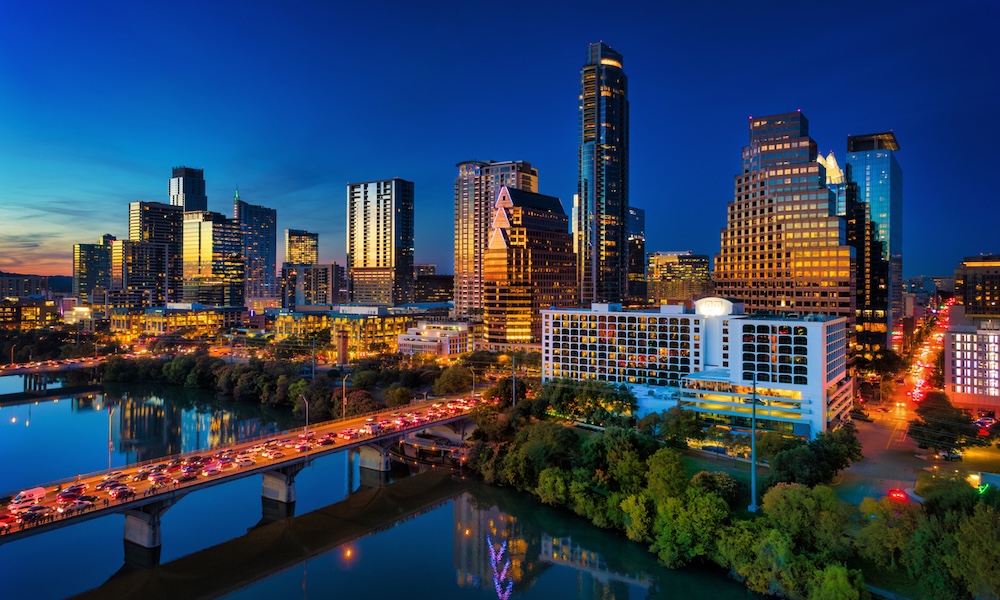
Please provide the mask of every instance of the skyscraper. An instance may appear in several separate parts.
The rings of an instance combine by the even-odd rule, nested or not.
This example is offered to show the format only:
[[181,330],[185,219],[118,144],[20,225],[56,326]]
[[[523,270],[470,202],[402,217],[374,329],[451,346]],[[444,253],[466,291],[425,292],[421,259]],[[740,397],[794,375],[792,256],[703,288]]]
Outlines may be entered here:
[[142,299],[136,304],[146,307],[165,306],[167,291],[168,253],[167,244],[127,240],[112,240],[111,245],[111,279],[110,290],[124,293],[128,296]]
[[648,287],[647,280],[645,242],[645,210],[629,206],[628,214],[627,251],[628,266],[627,301],[632,304],[646,304]]
[[648,255],[647,279],[648,283],[648,295],[650,303],[658,305],[663,304],[674,304],[679,302],[696,300],[713,294],[712,282],[709,266],[709,255],[695,255],[690,251],[683,252],[655,252]]
[[484,298],[484,319],[487,343],[526,344],[541,342],[541,312],[542,308],[574,306],[576,302],[574,258],[567,217],[558,198],[505,187],[500,189],[495,206],[488,248],[483,260]]
[[848,317],[852,329],[854,317],[854,251],[847,243],[845,220],[836,215],[836,196],[827,186],[825,169],[817,160],[817,145],[809,136],[807,119],[799,112],[749,119],[749,145],[743,148],[743,170],[735,179],[734,200],[728,204],[726,228],[721,231],[721,251],[715,262],[716,294],[743,301],[748,311],[813,313]]
[[627,78],[622,68],[623,56],[600,41],[589,45],[587,62],[582,68],[579,101],[578,189],[575,201],[573,230],[575,250],[577,254],[577,275],[581,304],[588,305],[595,302],[622,302],[627,296],[628,257],[627,246],[629,195],[629,110]]
[[855,279],[856,283],[855,306],[855,333],[853,344],[856,355],[871,359],[891,348],[891,337],[889,293],[889,262],[883,250],[884,246],[878,236],[877,225],[871,216],[872,205],[858,200],[858,183],[851,179],[852,165],[848,164],[845,168],[844,182],[841,186],[831,185],[838,193],[838,201],[843,203],[849,245],[855,249]]
[[858,200],[870,206],[870,216],[875,226],[878,241],[882,242],[884,258],[888,263],[888,302],[890,310],[889,333],[897,329],[902,317],[903,307],[902,292],[903,288],[902,269],[902,211],[903,175],[894,153],[900,149],[893,132],[848,136],[848,150],[846,163],[850,168],[851,177],[858,185]]
[[73,256],[73,273],[72,294],[84,304],[92,304],[94,288],[109,288],[111,281],[111,242],[116,239],[112,234],[105,234],[99,244],[75,244]]
[[222,214],[205,211],[184,212],[183,233],[184,301],[213,306],[243,306],[245,263],[242,252],[243,240],[239,222],[234,219],[228,219]]
[[454,302],[456,317],[463,318],[481,315],[483,310],[483,255],[487,247],[494,204],[502,186],[537,193],[537,171],[526,161],[467,161],[456,164],[460,172],[455,181]]
[[166,286],[166,302],[181,302],[183,297],[183,207],[161,203],[138,201],[129,204],[129,240],[143,242],[162,244],[166,246],[167,259],[165,276]]
[[298,305],[330,305],[338,303],[338,295],[340,284],[338,277],[338,264],[286,264],[282,267],[282,307],[292,309]]
[[413,297],[414,209],[414,183],[398,178],[347,185],[347,266],[350,298],[352,302],[368,305],[394,306],[411,302]]
[[237,189],[234,199],[234,219],[239,222],[242,235],[242,250],[246,266],[244,299],[276,297],[279,290],[276,281],[276,242],[276,210],[260,206],[252,205],[241,200]]
[[285,263],[290,264],[303,265],[318,264],[318,233],[311,233],[305,230],[285,229]]
[[182,166],[173,168],[172,177],[169,181],[169,196],[171,205],[182,207],[184,211],[207,211],[207,197],[203,169],[198,169]]

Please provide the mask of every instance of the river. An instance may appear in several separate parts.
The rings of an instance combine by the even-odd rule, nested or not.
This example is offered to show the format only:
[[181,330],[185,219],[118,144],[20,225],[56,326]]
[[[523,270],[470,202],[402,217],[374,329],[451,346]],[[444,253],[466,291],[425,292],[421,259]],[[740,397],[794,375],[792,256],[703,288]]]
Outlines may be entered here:
[[[482,485],[476,479],[438,470],[414,475],[398,469],[386,485],[361,473],[343,452],[315,461],[296,477],[296,518],[271,521],[262,515],[261,478],[250,477],[191,493],[162,517],[163,544],[159,568],[136,570],[124,565],[123,516],[112,515],[0,546],[0,578],[4,598],[56,599],[79,595],[83,598],[210,598],[257,599],[355,597],[423,599],[492,598],[717,598],[721,600],[756,597],[718,571],[694,569],[675,571],[662,568],[644,548],[563,511],[541,506],[525,495]],[[294,426],[286,412],[263,410],[260,406],[220,402],[205,393],[178,387],[115,386],[87,397],[0,408],[0,494],[45,482],[180,452],[201,450]]]

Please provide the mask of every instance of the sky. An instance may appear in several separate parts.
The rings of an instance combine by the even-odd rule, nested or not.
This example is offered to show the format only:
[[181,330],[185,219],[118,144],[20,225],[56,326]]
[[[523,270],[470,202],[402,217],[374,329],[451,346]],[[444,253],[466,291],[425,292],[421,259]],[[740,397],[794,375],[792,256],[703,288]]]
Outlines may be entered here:
[[0,272],[71,275],[73,243],[97,243],[104,232],[126,238],[129,201],[167,201],[172,166],[204,168],[209,209],[232,217],[232,197],[238,186],[241,200],[277,209],[280,248],[285,227],[319,232],[321,261],[345,263],[346,184],[399,177],[415,182],[415,263],[437,263],[439,273],[452,273],[455,164],[467,160],[527,160],[539,171],[539,193],[560,197],[568,215],[576,189],[579,79],[589,42],[603,41],[624,55],[631,111],[630,204],[646,210],[646,252],[681,250],[717,254],[750,117],[801,110],[822,155],[832,150],[843,165],[847,135],[893,130],[899,143],[898,160],[904,173],[903,276],[951,274],[963,256],[1000,252],[995,232],[1000,215],[991,142],[1000,139],[997,27],[1000,3],[990,0],[878,2],[669,2],[513,1],[497,3],[402,2],[165,2],[43,1],[7,3],[0,33]]

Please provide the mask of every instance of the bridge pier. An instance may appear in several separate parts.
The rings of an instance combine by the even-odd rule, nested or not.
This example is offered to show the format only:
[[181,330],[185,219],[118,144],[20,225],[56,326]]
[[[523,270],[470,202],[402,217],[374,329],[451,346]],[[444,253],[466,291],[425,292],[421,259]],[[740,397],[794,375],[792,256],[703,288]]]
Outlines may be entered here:
[[45,373],[31,373],[23,375],[23,392],[31,392],[44,393],[47,389],[47,377]]
[[175,495],[164,499],[160,501],[124,511],[125,519],[124,536],[126,564],[143,568],[158,565],[162,540],[160,523],[162,515],[179,500],[180,496]]
[[266,500],[272,500],[281,503],[294,503],[296,499],[294,483],[294,477],[306,466],[303,464],[296,464],[269,471],[263,472],[262,493],[262,498]]
[[390,457],[388,449],[396,441],[394,440],[383,440],[358,447],[356,451],[358,456],[360,468],[381,472],[388,472],[390,469]]

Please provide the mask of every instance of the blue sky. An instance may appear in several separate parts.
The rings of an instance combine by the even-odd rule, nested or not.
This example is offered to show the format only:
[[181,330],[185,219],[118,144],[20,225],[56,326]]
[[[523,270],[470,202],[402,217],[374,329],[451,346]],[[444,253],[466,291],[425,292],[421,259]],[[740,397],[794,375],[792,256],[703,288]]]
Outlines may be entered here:
[[448,2],[52,2],[8,2],[0,28],[0,271],[71,274],[73,243],[95,243],[104,232],[126,237],[128,201],[166,201],[171,166],[204,168],[210,209],[231,216],[234,189],[247,201],[278,209],[279,227],[319,231],[321,259],[344,263],[345,184],[397,176],[415,181],[416,261],[438,264],[439,272],[452,273],[454,164],[468,159],[528,160],[539,170],[539,192],[561,198],[568,213],[576,187],[577,94],[587,43],[603,40],[624,55],[631,105],[631,203],[647,212],[647,249],[716,253],[750,117],[802,109],[823,155],[832,149],[843,164],[847,135],[894,130],[904,177],[904,275],[951,273],[963,256],[998,251],[995,232],[998,210],[991,142],[999,139],[996,31],[1000,5],[993,1],[931,2],[557,2],[452,3]]

